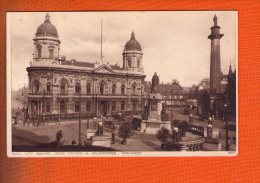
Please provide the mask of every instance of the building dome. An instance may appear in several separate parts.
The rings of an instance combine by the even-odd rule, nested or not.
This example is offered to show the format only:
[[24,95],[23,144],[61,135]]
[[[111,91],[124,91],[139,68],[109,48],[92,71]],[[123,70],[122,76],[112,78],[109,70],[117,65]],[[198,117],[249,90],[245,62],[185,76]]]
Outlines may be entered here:
[[50,21],[50,17],[47,13],[45,19],[44,23],[41,24],[38,28],[36,32],[36,36],[47,36],[56,37],[56,38],[58,37],[58,33],[56,28],[53,24],[52,25]]
[[133,31],[131,34],[131,38],[125,45],[125,51],[142,51],[141,45],[140,44],[135,38],[135,34]]

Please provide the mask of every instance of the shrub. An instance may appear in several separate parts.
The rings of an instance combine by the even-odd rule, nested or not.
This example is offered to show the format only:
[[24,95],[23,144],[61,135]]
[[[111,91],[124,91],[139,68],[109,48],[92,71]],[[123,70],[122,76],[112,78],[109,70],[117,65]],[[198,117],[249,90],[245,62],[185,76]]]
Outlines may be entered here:
[[162,129],[161,127],[161,129],[157,131],[156,137],[163,143],[167,143],[168,142],[170,137],[171,137],[171,134],[169,130],[163,127]]
[[126,144],[127,142],[127,140],[126,139],[130,137],[131,132],[132,128],[131,124],[126,122],[123,122],[119,128],[119,137],[121,137],[123,139],[121,143],[122,144]]

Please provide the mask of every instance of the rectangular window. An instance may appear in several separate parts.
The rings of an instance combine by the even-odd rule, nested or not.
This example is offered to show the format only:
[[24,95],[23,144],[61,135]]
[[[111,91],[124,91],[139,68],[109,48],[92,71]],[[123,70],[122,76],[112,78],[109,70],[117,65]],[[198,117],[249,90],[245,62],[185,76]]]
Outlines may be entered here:
[[38,48],[38,58],[41,58],[41,48]]
[[50,103],[47,103],[46,108],[46,112],[50,112]]
[[80,112],[80,102],[78,101],[76,102],[75,103],[75,112]]
[[86,105],[86,111],[89,112],[91,111],[91,102],[89,100]]
[[116,102],[114,100],[112,103],[112,111],[115,111],[116,109]]
[[125,110],[125,102],[123,100],[121,103],[121,110]]
[[65,113],[66,111],[66,102],[65,101],[61,101],[60,104],[60,111],[61,113]]
[[131,68],[131,64],[132,66],[131,61],[129,58],[128,63],[128,67]]
[[140,60],[137,60],[137,68],[140,68]]

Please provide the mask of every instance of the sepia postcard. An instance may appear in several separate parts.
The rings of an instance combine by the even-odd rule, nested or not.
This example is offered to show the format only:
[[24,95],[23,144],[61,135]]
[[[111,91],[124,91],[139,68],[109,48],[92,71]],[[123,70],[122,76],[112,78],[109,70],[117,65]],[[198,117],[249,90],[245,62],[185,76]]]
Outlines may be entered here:
[[94,11],[92,12],[7,12],[7,51],[7,122],[7,156],[12,157],[155,157],[180,156],[231,156],[238,155],[238,31],[238,11]]

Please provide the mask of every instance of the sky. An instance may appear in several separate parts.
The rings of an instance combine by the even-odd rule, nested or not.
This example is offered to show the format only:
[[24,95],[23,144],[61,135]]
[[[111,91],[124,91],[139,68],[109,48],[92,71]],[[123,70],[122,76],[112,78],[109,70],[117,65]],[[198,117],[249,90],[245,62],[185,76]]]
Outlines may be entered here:
[[[130,38],[133,30],[136,38],[141,45],[143,50],[143,61],[144,71],[146,75],[146,81],[150,81],[155,71],[160,76],[160,82],[166,83],[171,82],[174,78],[178,80],[181,86],[188,87],[194,84],[198,84],[203,78],[209,78],[210,70],[210,41],[207,37],[211,32],[210,27],[213,27],[213,18],[216,13],[218,20],[218,25],[221,27],[220,32],[225,36],[220,40],[221,48],[221,69],[224,74],[227,73],[230,62],[234,69],[237,65],[237,12],[233,11],[127,11],[119,11],[115,12],[49,12],[51,22],[57,29],[61,41],[60,50],[60,55],[64,55],[68,59],[75,59],[81,61],[94,62],[100,59],[101,18],[103,27],[103,52],[104,60],[112,64],[117,64],[122,66],[122,53],[126,43]],[[10,60],[6,60],[11,63],[12,89],[16,90],[28,84],[28,80],[26,68],[32,60],[33,46],[33,39],[39,25],[42,24],[45,18],[46,12],[11,12],[7,14],[7,35],[10,46],[6,48],[10,50]]]

